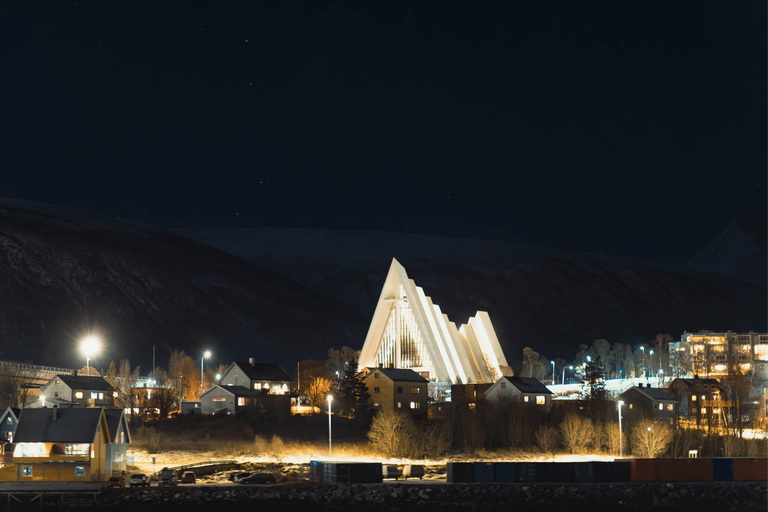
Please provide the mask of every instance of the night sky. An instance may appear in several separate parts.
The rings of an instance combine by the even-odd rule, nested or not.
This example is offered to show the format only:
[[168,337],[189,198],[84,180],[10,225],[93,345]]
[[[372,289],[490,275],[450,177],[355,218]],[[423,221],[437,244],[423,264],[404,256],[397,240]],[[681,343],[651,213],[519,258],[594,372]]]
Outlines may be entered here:
[[7,0],[0,4],[0,196],[54,203],[167,227],[218,226],[275,226],[389,230],[497,238],[672,263],[683,263],[734,219],[766,212],[766,2],[492,2],[350,2],[101,1],[46,2]]

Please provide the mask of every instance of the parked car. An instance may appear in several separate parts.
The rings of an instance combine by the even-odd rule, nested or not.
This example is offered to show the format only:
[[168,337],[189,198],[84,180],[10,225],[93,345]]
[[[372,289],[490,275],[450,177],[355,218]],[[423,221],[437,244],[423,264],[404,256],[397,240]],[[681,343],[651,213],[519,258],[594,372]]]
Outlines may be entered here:
[[394,478],[396,481],[402,474],[399,468],[395,465],[382,465],[382,479],[389,479]]
[[144,474],[133,474],[129,479],[129,487],[139,487],[141,486],[146,487],[150,487],[150,479]]
[[108,487],[111,488],[121,488],[125,487],[125,481],[124,477],[120,476],[114,476],[109,479],[108,483]]
[[406,480],[410,477],[418,477],[420,480],[423,479],[424,473],[424,466],[422,465],[409,464],[404,466],[403,475]]
[[250,474],[252,473],[245,472],[241,472],[237,471],[235,472],[231,472],[228,477],[231,482],[235,482],[235,483],[241,478],[252,475]]
[[164,486],[175,487],[178,483],[178,479],[176,471],[167,468],[163,468],[158,475],[158,486],[162,487]]
[[241,478],[236,482],[245,485],[258,484],[266,484],[275,483],[276,479],[274,475],[270,473],[257,473]]
[[184,484],[192,484],[196,483],[196,477],[194,472],[192,471],[184,471],[181,477],[181,483]]

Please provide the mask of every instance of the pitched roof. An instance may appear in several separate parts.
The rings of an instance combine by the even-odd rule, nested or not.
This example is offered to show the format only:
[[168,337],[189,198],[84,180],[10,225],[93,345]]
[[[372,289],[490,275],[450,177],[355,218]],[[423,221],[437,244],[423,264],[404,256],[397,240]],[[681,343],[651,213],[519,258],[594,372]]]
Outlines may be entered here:
[[117,442],[117,435],[120,424],[124,421],[124,429],[126,436],[127,443],[131,442],[130,432],[129,432],[127,423],[125,420],[124,410],[120,409],[105,409],[105,413],[109,434],[110,442]]
[[513,376],[514,377],[505,376],[501,379],[505,379],[523,393],[532,393],[553,394],[540,380],[534,378]]
[[18,408],[8,407],[0,416],[0,422],[5,420],[8,414],[12,414],[15,418],[17,421],[21,413],[22,409]]
[[84,390],[113,391],[114,388],[102,377],[92,376],[80,376],[58,375],[53,378],[58,378],[65,384],[72,389]]
[[699,378],[678,378],[674,380],[676,380],[687,385],[708,384],[714,384],[719,386],[720,382],[716,379],[712,378],[703,378],[705,379]]
[[634,389],[652,399],[657,400],[661,400],[676,401],[676,398],[664,389],[647,387],[641,387],[635,386],[629,389]]
[[292,381],[292,380],[285,370],[279,364],[263,363],[257,363],[252,365],[247,361],[241,361],[232,363],[239,367],[249,379],[253,380],[268,381]]
[[253,390],[240,386],[234,386],[214,384],[211,388],[202,393],[201,397],[205,395],[215,389],[218,388],[222,389],[236,396],[261,396],[265,394],[265,390]]
[[[15,442],[53,442],[76,443],[93,443],[96,431],[103,413],[103,409],[81,408],[70,408],[64,409],[42,408],[40,409],[26,409],[20,418],[15,437]],[[54,412],[56,412],[57,417],[54,421]]]
[[372,372],[377,371],[385,375],[389,378],[394,381],[427,383],[429,381],[414,371],[410,369],[382,368],[368,368]]

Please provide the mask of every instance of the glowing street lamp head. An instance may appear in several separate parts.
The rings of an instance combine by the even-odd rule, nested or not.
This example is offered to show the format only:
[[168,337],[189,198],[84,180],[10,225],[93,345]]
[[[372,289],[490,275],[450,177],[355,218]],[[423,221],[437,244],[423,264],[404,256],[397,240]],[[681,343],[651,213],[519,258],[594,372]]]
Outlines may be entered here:
[[624,405],[624,401],[623,400],[619,400],[618,403],[619,408],[623,406]]
[[329,404],[333,401],[333,396],[329,394],[327,397],[327,400]]
[[89,358],[99,353],[101,349],[101,341],[98,337],[93,335],[90,335],[81,340],[80,345],[80,350],[82,354]]
[[215,376],[215,380],[218,382],[221,378],[221,374],[219,373],[218,372]]
[[207,350],[204,353],[204,358],[210,358],[212,354],[211,351]]

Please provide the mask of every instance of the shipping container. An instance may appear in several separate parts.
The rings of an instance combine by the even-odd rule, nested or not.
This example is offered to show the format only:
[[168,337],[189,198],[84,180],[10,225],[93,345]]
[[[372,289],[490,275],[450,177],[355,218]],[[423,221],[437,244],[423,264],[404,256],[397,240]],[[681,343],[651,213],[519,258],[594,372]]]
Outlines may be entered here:
[[673,477],[670,481],[684,481],[688,482],[699,481],[710,482],[713,478],[713,466],[712,459],[708,458],[679,458],[677,459],[666,459],[673,461]]
[[575,482],[594,482],[593,463],[591,462],[584,462],[582,463],[575,463]]
[[660,458],[656,459],[650,459],[654,464],[654,476],[653,480],[663,482],[679,481],[675,472],[675,460],[670,458]]
[[625,460],[615,460],[610,463],[610,481],[615,482],[627,482],[632,481],[632,467],[631,461]]
[[[551,463],[552,471],[552,482],[576,482],[576,463],[569,463]],[[544,479],[539,481],[545,481]]]
[[489,462],[475,462],[473,468],[474,482],[481,482],[490,483],[494,482],[494,470],[493,463]]
[[535,482],[555,482],[555,470],[554,466],[558,463],[552,463],[542,462],[540,463],[534,463]]
[[327,462],[323,464],[324,470],[323,472],[324,476],[323,481],[330,483],[382,483],[382,472],[381,463],[333,463]]
[[768,481],[768,458],[733,458],[733,481]]
[[446,464],[447,474],[447,481],[450,483],[466,483],[474,481],[474,463],[450,462]]
[[654,459],[634,459],[630,461],[631,475],[631,481],[656,481],[655,464]]
[[612,482],[612,477],[611,472],[613,463],[609,462],[594,462],[590,463],[592,467],[593,482]]
[[494,470],[494,481],[504,483],[512,483],[517,481],[517,463],[509,462],[498,462],[493,464]]
[[729,458],[712,458],[713,468],[713,481],[733,481],[733,459]]
[[517,477],[518,481],[523,482],[536,482],[536,469],[537,463],[524,462],[519,464],[517,467],[518,472]]
[[310,480],[314,482],[322,482],[323,480],[324,471],[323,466],[323,462],[319,461],[310,461]]

